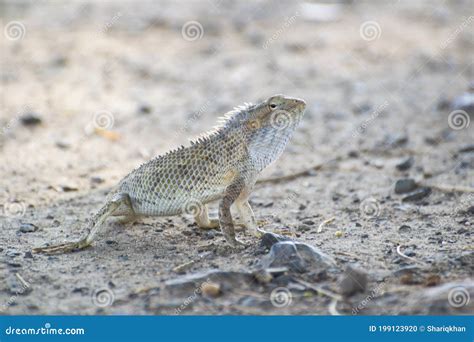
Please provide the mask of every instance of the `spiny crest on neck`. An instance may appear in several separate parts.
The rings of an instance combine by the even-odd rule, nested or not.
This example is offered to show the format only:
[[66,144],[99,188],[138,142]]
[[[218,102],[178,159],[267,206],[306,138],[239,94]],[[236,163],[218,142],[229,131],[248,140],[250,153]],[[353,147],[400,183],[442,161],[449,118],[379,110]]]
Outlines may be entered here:
[[256,106],[251,103],[244,103],[244,104],[233,108],[232,110],[221,116],[217,120],[217,125],[210,130],[199,135],[197,138],[190,141],[191,145],[204,142],[217,135],[223,131],[232,127],[236,124],[239,124],[246,119],[250,111]]

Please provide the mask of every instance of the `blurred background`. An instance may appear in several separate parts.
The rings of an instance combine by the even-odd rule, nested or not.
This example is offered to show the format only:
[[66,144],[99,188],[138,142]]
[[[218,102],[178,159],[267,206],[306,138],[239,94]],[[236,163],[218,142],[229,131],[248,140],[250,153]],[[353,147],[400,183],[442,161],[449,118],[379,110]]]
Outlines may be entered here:
[[[19,162],[39,173],[48,165],[46,176],[50,176],[52,168],[61,171],[70,163],[74,164],[74,172],[85,173],[92,164],[121,162],[129,166],[178,144],[210,128],[218,116],[244,102],[255,102],[277,93],[304,98],[308,104],[306,119],[292,146],[313,153],[309,161],[308,154],[293,152],[305,158],[291,155],[291,160],[308,164],[334,153],[335,145],[340,152],[356,148],[370,148],[386,136],[413,133],[412,139],[422,139],[431,133],[439,120],[445,128],[450,106],[448,102],[468,91],[472,80],[473,34],[472,5],[471,1],[398,1],[366,2],[338,1],[316,2],[288,1],[240,1],[211,0],[181,2],[167,1],[108,2],[94,1],[2,1],[0,9],[5,34],[1,42],[2,127],[6,128],[0,138],[2,150]],[[110,142],[83,137],[97,126],[117,133],[106,135]],[[24,114],[38,117],[40,129],[35,129],[34,121],[25,131],[17,122]],[[76,153],[69,153],[68,146],[75,149]]]
[[[40,276],[43,265],[23,258],[26,247],[78,233],[80,226],[102,201],[106,191],[137,165],[211,129],[220,115],[245,102],[256,102],[278,93],[305,99],[308,105],[305,117],[280,161],[265,171],[264,177],[290,174],[341,157],[339,165],[297,182],[259,189],[252,198],[257,213],[275,224],[283,222],[295,231],[304,210],[316,222],[338,215],[337,228],[349,238],[334,245],[334,230],[315,236],[310,232],[300,232],[300,237],[334,250],[359,250],[360,235],[385,229],[387,233],[363,248],[371,252],[359,262],[371,270],[374,254],[381,258],[392,248],[381,248],[381,241],[398,241],[398,227],[406,222],[413,230],[406,243],[425,246],[428,256],[437,248],[422,238],[438,231],[423,231],[428,216],[440,231],[449,226],[456,230],[467,222],[448,216],[465,208],[472,198],[462,192],[425,194],[414,206],[399,205],[401,198],[393,195],[393,183],[408,176],[427,185],[473,187],[474,38],[473,1],[233,1],[227,0],[169,1],[1,1],[0,77],[1,87],[0,134],[0,200],[3,204],[2,229],[7,232],[2,242],[6,260],[21,260],[22,269],[40,284],[48,282]],[[360,202],[369,197],[376,199],[376,218],[359,213]],[[460,254],[466,239],[464,232],[442,247]],[[86,254],[72,256],[73,265],[61,264],[64,270],[84,265]],[[36,234],[20,234],[17,229],[26,222],[40,228]],[[132,276],[140,285],[157,279],[155,274]],[[33,307],[42,301],[40,293],[34,291],[29,300]],[[186,262],[186,246],[178,247],[183,254],[175,263]],[[44,296],[73,289],[49,289]],[[43,303],[44,312],[57,312],[53,306]],[[366,221],[362,232],[355,220]],[[285,202],[290,191],[299,195]],[[75,306],[66,302],[63,313]],[[266,202],[281,203],[277,210]],[[110,276],[109,270],[102,270],[97,274]],[[139,230],[135,234],[135,242],[140,241]],[[130,270],[141,268],[130,263]],[[274,220],[276,210],[280,221]]]

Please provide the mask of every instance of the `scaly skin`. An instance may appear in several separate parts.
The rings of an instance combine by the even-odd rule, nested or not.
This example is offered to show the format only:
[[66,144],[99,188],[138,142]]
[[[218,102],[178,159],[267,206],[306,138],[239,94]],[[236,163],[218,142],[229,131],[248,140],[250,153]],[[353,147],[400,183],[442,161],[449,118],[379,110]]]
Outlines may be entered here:
[[[233,246],[243,245],[235,236],[234,225],[230,210],[231,205],[235,204],[243,225],[257,235],[263,233],[257,226],[248,198],[258,176],[263,169],[278,158],[285,148],[304,112],[305,101],[280,95],[275,95],[256,105],[247,104],[237,108],[225,115],[220,126],[193,142],[187,147],[181,147],[149,161],[128,174],[108,196],[105,205],[92,217],[87,228],[87,236],[76,242],[32,249],[37,253],[53,254],[86,248],[91,245],[97,232],[109,216],[121,216],[126,220],[131,220],[139,216],[169,216],[184,213],[193,213],[200,228],[211,228],[220,227],[227,242]],[[218,220],[209,220],[206,203],[220,199]]]

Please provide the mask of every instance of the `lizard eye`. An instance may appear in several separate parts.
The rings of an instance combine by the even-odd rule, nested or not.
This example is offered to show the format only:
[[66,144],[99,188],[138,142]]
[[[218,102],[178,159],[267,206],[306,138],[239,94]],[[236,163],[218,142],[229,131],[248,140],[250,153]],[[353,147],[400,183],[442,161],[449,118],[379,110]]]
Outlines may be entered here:
[[270,108],[273,109],[274,109],[278,106],[274,103],[272,103],[271,105],[270,103]]

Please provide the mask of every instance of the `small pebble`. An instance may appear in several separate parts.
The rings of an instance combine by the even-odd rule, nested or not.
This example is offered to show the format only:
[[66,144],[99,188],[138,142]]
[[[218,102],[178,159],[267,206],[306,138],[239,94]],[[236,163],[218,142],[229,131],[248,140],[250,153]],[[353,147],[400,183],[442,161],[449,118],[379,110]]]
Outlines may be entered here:
[[401,226],[400,226],[398,230],[400,234],[401,233],[409,233],[411,231],[411,227],[408,225],[403,225]]
[[67,142],[63,141],[57,141],[56,144],[57,147],[61,149],[66,149],[70,148],[71,144]]
[[211,297],[215,297],[219,296],[221,292],[221,288],[219,284],[218,283],[210,282],[204,282],[201,287],[202,293],[206,296]]
[[76,186],[70,185],[61,185],[60,187],[63,192],[67,192],[78,191],[78,188]]
[[468,144],[470,145],[465,145],[460,148],[459,151],[461,153],[474,152],[474,144]]
[[431,194],[432,189],[428,187],[424,187],[424,188],[419,189],[408,195],[403,198],[402,197],[402,202],[415,201],[417,201],[424,198]]
[[395,184],[395,189],[394,189],[396,194],[401,194],[410,192],[416,189],[417,186],[415,180],[410,178],[407,178],[403,179],[399,179]]
[[297,226],[297,230],[303,232],[309,231],[311,230],[311,226],[310,226],[306,224],[301,224]]
[[358,292],[364,292],[367,287],[368,281],[368,277],[366,273],[359,269],[353,267],[349,265],[345,270],[343,277],[339,284],[339,292],[346,296],[350,296]]
[[410,156],[396,165],[396,168],[401,171],[404,171],[409,169],[413,166],[414,162],[414,158]]
[[152,111],[152,107],[146,104],[143,104],[139,106],[138,111],[141,114],[150,114]]
[[336,237],[339,238],[343,236],[343,232],[341,231],[336,231],[335,234]]
[[90,180],[92,184],[100,184],[104,183],[104,179],[100,177],[96,176],[92,177],[91,176]]
[[21,116],[20,120],[23,125],[26,126],[35,126],[41,124],[42,120],[40,116],[38,114],[31,112],[32,113],[27,113]]
[[23,233],[27,233],[34,232],[38,230],[38,227],[32,224],[28,223],[25,223],[21,224],[19,231]]

